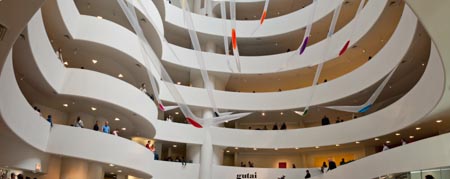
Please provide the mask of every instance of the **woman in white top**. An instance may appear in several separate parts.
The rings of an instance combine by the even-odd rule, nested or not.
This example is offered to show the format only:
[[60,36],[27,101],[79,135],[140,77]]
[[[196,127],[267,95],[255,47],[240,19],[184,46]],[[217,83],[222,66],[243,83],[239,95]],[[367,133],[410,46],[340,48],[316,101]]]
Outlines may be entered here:
[[383,144],[383,151],[385,151],[389,149],[389,147],[385,144]]
[[77,127],[84,128],[84,124],[80,117],[77,117],[77,119],[75,123],[75,127]]

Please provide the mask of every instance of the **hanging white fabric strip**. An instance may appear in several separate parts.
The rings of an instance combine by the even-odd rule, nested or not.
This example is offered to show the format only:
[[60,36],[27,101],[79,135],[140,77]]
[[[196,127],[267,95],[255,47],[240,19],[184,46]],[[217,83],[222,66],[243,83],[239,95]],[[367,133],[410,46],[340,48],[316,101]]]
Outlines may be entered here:
[[350,31],[348,35],[348,39],[340,51],[339,56],[343,55],[346,51],[348,48],[350,44],[351,37],[353,36],[354,32],[358,26],[359,24],[359,16],[360,12],[364,6],[365,0],[361,0],[361,1],[358,8],[354,18],[355,19],[353,23]]
[[216,105],[213,92],[214,88],[213,85],[210,80],[207,69],[206,70],[205,60],[203,56],[202,51],[198,37],[193,22],[190,10],[186,0],[182,0],[182,7],[184,14],[184,18],[186,26],[187,25],[192,45],[193,45],[196,56],[197,62],[199,66],[200,71],[203,81],[205,89],[206,88],[211,106],[216,116],[219,116],[219,112]]
[[[157,74],[161,75],[162,82],[167,88],[169,92],[172,96],[176,102],[188,122],[197,128],[201,128],[205,125],[209,125],[221,122],[229,121],[238,119],[246,116],[252,113],[242,113],[210,118],[200,118],[194,115],[187,104],[185,102],[182,96],[174,84],[173,81],[156,54],[150,46],[145,36],[137,18],[135,10],[133,6],[125,3],[123,0],[116,0],[119,4],[140,40],[141,50],[145,53],[144,57],[144,61],[147,69],[154,67],[158,72]],[[152,25],[156,27],[152,19],[148,19]],[[153,78],[153,76],[148,69],[149,78]],[[142,7],[146,7],[138,0]],[[146,8],[144,13],[146,13],[149,18]],[[165,39],[162,41],[167,42],[167,40]],[[159,37],[164,38],[164,35]],[[162,106],[162,103],[158,104]],[[177,59],[178,57],[174,54]]]
[[330,47],[331,37],[334,33],[335,28],[340,12],[342,4],[338,4],[340,5],[335,9],[333,16],[325,42],[326,45],[323,53],[322,54],[321,61],[318,65],[311,88],[311,93],[304,109],[303,112],[297,111],[293,111],[296,113],[303,116],[308,114],[308,111],[310,106],[312,102],[313,97],[314,97],[319,78],[323,67],[323,61],[327,58],[330,51]]
[[303,54],[303,53],[305,50],[309,41],[309,39],[311,31],[314,18],[317,8],[318,4],[318,0],[314,0],[313,2],[313,6],[312,11],[309,17],[307,24],[306,30],[303,38],[302,43],[298,50],[299,51],[299,55]]
[[236,33],[236,4],[235,0],[231,0],[230,3],[230,8],[231,26],[231,30],[232,44],[233,54],[235,58],[236,62],[236,67],[237,65],[238,72],[241,72],[241,67],[238,47]]
[[221,15],[223,32],[224,46],[224,51],[227,58],[227,65],[230,71],[230,72],[234,72],[233,68],[232,67],[229,59],[228,59],[230,54],[229,51],[229,42],[228,37],[229,33],[227,25],[227,19],[226,4],[224,1],[220,1]]
[[326,108],[333,109],[341,111],[351,112],[356,113],[362,113],[368,111],[373,105],[373,104],[377,99],[385,87],[388,83],[388,82],[391,78],[396,70],[398,66],[398,64],[397,64],[374,92],[371,96],[364,104],[356,106],[328,106],[324,108]]

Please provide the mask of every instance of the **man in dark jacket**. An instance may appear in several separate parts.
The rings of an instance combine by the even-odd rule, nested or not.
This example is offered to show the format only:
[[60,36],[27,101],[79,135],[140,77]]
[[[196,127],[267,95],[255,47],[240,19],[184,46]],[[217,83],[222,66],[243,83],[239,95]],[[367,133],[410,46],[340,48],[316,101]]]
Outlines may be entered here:
[[327,171],[328,171],[332,170],[336,168],[336,164],[333,160],[329,159],[329,166],[328,164],[329,167]]

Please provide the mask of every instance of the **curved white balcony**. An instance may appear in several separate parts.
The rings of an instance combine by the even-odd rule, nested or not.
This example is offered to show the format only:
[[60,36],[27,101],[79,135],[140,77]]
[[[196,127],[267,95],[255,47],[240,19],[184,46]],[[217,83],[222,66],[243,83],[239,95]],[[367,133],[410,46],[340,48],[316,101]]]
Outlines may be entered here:
[[[322,57],[322,53],[326,43],[325,41],[321,41],[308,47],[304,54],[298,56],[298,51],[295,50],[290,52],[272,55],[260,56],[240,56],[242,70],[240,73],[245,74],[256,74],[273,73],[292,70],[302,68],[313,66],[318,64]],[[354,31],[349,46],[356,44],[361,39],[372,29],[384,10],[388,1],[384,0],[378,1],[368,1],[365,8],[360,12],[358,23],[358,30]],[[167,62],[187,68],[199,69],[196,59],[195,51],[174,45],[169,45],[180,58],[178,62],[175,57],[168,48],[167,46],[163,45],[163,54],[162,59]],[[235,57],[214,53],[203,52],[205,59],[206,69],[210,71],[226,73],[239,73],[231,71],[228,66],[227,61],[231,60]],[[333,35],[331,39],[330,52],[332,54],[338,54],[342,47],[349,38],[349,34],[353,30],[352,26],[356,22],[355,18]],[[325,62],[334,59],[332,58],[328,59],[325,59]],[[277,25],[280,27],[285,27],[283,26]]]
[[43,80],[37,83],[48,84],[47,87],[44,84],[44,89],[49,87],[54,92],[60,95],[86,98],[95,101],[136,114],[138,117],[128,119],[136,126],[145,126],[145,129],[140,129],[139,133],[150,138],[155,135],[155,129],[151,123],[157,119],[158,109],[151,99],[145,94],[135,87],[123,81],[104,74],[92,71],[79,69],[65,68],[55,54],[47,36],[42,19],[40,11],[33,18],[29,24],[25,35],[29,37],[23,41],[18,41],[15,48],[23,50],[19,53],[14,54],[19,60],[24,59],[28,61],[32,61],[32,65],[36,65],[38,73],[43,76]]
[[[355,70],[329,82],[320,84],[316,88],[315,94],[311,104],[312,106],[319,105],[345,98],[368,88],[379,81],[389,73],[406,55],[413,41],[415,35],[415,31],[417,24],[417,20],[414,13],[406,6],[398,26],[391,38],[383,48],[371,60]],[[287,91],[279,92],[257,93],[241,93],[221,91],[214,91],[215,98],[217,107],[222,109],[260,111],[282,110],[300,108],[306,106],[313,87],[308,87]],[[185,99],[186,103],[193,106],[206,107],[210,106],[206,90],[201,88],[195,88],[184,86],[176,86]],[[175,102],[164,85],[160,85],[161,90],[160,98],[166,101]]]
[[[312,104],[316,105],[337,100],[349,96],[369,87],[377,82],[385,76],[404,56],[408,50],[414,36],[414,31],[410,30],[415,28],[417,23],[415,16],[407,7],[395,32],[384,48],[369,62],[352,72],[332,81],[318,86],[316,94]],[[303,88],[295,90],[273,93],[260,93],[256,94],[215,91],[215,95],[218,108],[224,109],[243,110],[277,110],[299,108],[306,106],[306,100],[310,93],[311,88]],[[111,53],[115,53],[119,52],[124,53],[138,62],[142,63],[141,53],[136,52],[139,47],[136,43],[132,43],[132,39],[138,38],[125,28],[116,25],[115,32],[117,41],[124,41],[123,45],[115,44],[108,45],[111,38],[106,39],[99,34],[106,30],[112,28],[113,24],[109,21],[95,19],[97,24],[88,26],[81,19],[78,21],[71,21],[65,20],[65,23],[77,29],[78,40],[84,40],[105,45],[114,49]],[[206,97],[207,92],[203,89],[178,86],[178,88],[184,97],[187,104],[194,106],[209,107],[209,102]],[[165,85],[160,85],[162,91],[160,98],[167,101],[174,102],[171,96],[165,88]],[[89,22],[93,18],[87,16],[79,15],[79,13],[69,13],[67,16],[65,11],[60,11],[61,15],[66,19],[72,15],[84,19]],[[60,1],[59,6],[67,8],[69,6],[76,8],[74,4],[68,1]],[[334,88],[340,93],[329,93],[328,89]],[[353,81],[362,81],[354,85]],[[134,50],[127,50],[134,45]],[[97,36],[91,39],[90,36]],[[158,78],[158,74],[153,74]],[[366,74],[374,74],[369,76]]]
[[[441,99],[443,93],[445,76],[440,57],[434,45],[431,52],[427,68],[418,83],[403,97],[389,106],[371,114],[343,123],[325,126],[300,129],[267,131],[263,130],[244,130],[215,127],[208,129],[211,133],[212,143],[219,146],[247,148],[297,148],[319,146],[325,146],[337,144],[343,144],[367,139],[390,133],[405,128],[422,120],[435,106]],[[191,133],[188,125],[183,126],[178,126],[178,131],[184,131],[190,137],[184,142],[189,143],[198,143],[202,138],[198,139],[194,138],[201,135],[203,131],[198,131],[195,133]],[[158,128],[163,125],[167,125],[162,128],[170,128],[176,124],[168,122],[161,122],[157,124]],[[165,140],[166,135],[156,135],[157,139]],[[285,139],[296,139],[294,140],[283,140]],[[169,136],[167,139],[172,140]],[[428,88],[433,85],[433,88]]]
[[[236,31],[237,38],[261,38],[279,35],[301,29],[306,27],[309,15],[314,8],[310,5],[302,9],[286,15],[268,19],[265,20],[263,27],[253,34],[254,29],[260,24],[259,20],[248,21],[236,21],[237,30]],[[216,36],[223,37],[222,20],[217,18],[213,18],[193,13],[192,14],[195,29],[200,33]],[[180,8],[170,4],[164,0],[165,22],[183,29],[187,29],[183,19],[183,12]],[[344,2],[341,0],[333,1],[319,0],[316,13],[315,12],[313,23],[323,18],[332,12],[339,4]],[[231,28],[231,21],[227,19],[227,26]],[[280,22],[284,22],[281,27]]]

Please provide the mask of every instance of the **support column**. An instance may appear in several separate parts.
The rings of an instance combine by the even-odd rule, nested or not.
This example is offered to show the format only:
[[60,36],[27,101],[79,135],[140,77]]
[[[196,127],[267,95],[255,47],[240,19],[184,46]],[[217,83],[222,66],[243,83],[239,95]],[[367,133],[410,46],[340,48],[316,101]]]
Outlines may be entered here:
[[[195,162],[199,160],[200,165],[199,176],[200,179],[212,179],[212,165],[221,165],[223,162],[223,157],[224,149],[221,147],[217,147],[212,145],[211,133],[210,130],[211,130],[210,126],[204,126],[203,130],[205,134],[204,133],[204,138],[203,145],[200,146],[196,145],[188,145],[187,152],[188,160],[189,158]],[[222,76],[215,74],[209,73],[209,83],[217,90],[224,90],[229,76]],[[194,87],[204,88],[205,86],[201,75],[199,70],[191,70],[190,79],[191,77],[191,85]],[[193,110],[194,114],[200,117],[207,118],[214,118],[214,111],[210,108],[203,108],[205,109]],[[208,41],[203,48],[205,52],[216,53],[216,44],[212,41]],[[210,60],[209,58],[204,60]]]
[[91,179],[103,179],[104,177],[104,173],[103,169],[101,165],[97,163],[91,163],[89,164],[88,173],[88,178]]
[[61,164],[61,173],[60,178],[63,179],[91,179],[89,178],[88,177],[88,165],[89,165],[87,161],[71,158],[63,158]]

